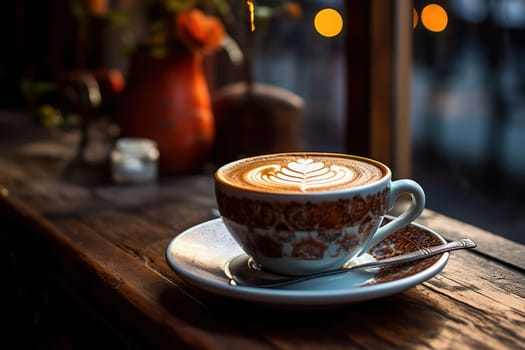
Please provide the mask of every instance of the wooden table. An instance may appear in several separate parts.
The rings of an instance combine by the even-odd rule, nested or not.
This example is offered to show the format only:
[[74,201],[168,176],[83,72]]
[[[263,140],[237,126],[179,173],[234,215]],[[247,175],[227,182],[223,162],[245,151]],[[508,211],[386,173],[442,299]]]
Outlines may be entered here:
[[333,310],[306,311],[278,310],[207,294],[189,287],[167,265],[164,252],[170,240],[183,230],[213,217],[214,198],[211,174],[161,177],[157,184],[136,186],[115,186],[109,180],[107,166],[103,161],[108,148],[100,147],[92,152],[92,161],[83,165],[70,165],[77,136],[54,135],[21,119],[8,118],[0,115],[0,235],[2,250],[2,315],[8,322],[5,339],[27,347],[48,345],[52,348],[81,348],[101,345],[135,348],[251,349],[384,349],[388,348],[483,349],[525,349],[525,247],[469,225],[428,210],[418,221],[442,234],[447,239],[470,237],[479,244],[475,250],[452,253],[443,271],[427,281],[397,295],[355,304]]

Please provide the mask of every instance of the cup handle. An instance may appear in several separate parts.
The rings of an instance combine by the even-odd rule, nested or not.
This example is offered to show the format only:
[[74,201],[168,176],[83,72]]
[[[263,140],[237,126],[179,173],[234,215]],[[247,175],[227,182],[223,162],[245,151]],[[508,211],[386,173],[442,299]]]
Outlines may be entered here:
[[425,194],[421,186],[413,180],[405,179],[392,181],[388,205],[388,210],[392,209],[399,196],[404,193],[410,194],[411,198],[411,205],[404,213],[378,229],[367,242],[361,252],[360,255],[366,252],[371,248],[398,230],[415,220],[423,211],[425,207]]

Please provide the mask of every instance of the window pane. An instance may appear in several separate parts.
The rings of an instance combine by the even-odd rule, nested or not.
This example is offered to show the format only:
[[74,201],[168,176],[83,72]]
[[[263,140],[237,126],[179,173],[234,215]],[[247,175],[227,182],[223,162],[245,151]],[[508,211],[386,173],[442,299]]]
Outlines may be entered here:
[[314,21],[320,10],[327,8],[335,9],[344,19],[344,2],[340,0],[302,0],[296,2],[261,0],[256,3],[259,10],[277,4],[286,8],[294,3],[299,6],[301,15],[296,17],[291,13],[275,17],[258,25],[255,31],[255,74],[257,82],[274,85],[289,90],[303,98],[304,104],[304,124],[305,148],[310,150],[342,152],[344,148],[345,88],[346,80],[344,58],[345,37],[342,28],[340,32],[333,28],[333,13],[327,13],[328,31],[325,35],[334,35],[328,37],[321,35],[314,26]]
[[[474,224],[525,244],[525,219],[524,211],[525,177],[525,32],[525,0],[469,0],[429,1],[415,0],[414,5],[418,20],[414,30],[414,53],[412,83],[412,108],[413,168],[415,178],[426,188],[429,208]],[[427,7],[432,3],[441,7]]]

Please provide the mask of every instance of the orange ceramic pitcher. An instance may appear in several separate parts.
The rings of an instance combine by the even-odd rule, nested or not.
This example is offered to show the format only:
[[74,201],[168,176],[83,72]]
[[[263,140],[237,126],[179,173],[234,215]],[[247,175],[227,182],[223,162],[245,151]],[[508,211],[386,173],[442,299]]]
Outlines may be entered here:
[[149,138],[157,142],[160,154],[159,161],[159,171],[166,173],[185,173],[197,171],[206,159],[214,142],[214,124],[208,87],[202,64],[202,56],[197,52],[186,52],[179,54],[172,54],[159,58],[151,56],[148,51],[136,51],[130,66],[126,87],[123,93],[118,118],[118,123],[121,129],[121,135],[127,137],[142,137]]

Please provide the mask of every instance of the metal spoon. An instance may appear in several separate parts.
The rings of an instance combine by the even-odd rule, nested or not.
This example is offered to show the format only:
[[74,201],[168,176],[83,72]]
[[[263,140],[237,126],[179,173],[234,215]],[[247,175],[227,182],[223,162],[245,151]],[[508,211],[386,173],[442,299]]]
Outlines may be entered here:
[[446,244],[428,248],[424,248],[405,254],[380,260],[349,265],[339,269],[333,270],[301,276],[287,276],[276,274],[262,270],[253,260],[249,259],[245,256],[240,256],[235,258],[230,261],[225,271],[229,278],[231,285],[241,285],[255,287],[262,287],[266,288],[279,287],[296,283],[319,277],[331,276],[343,273],[347,273],[351,270],[382,267],[385,266],[399,264],[421,260],[446,252],[460,249],[473,248],[478,245],[470,239],[460,239]]

